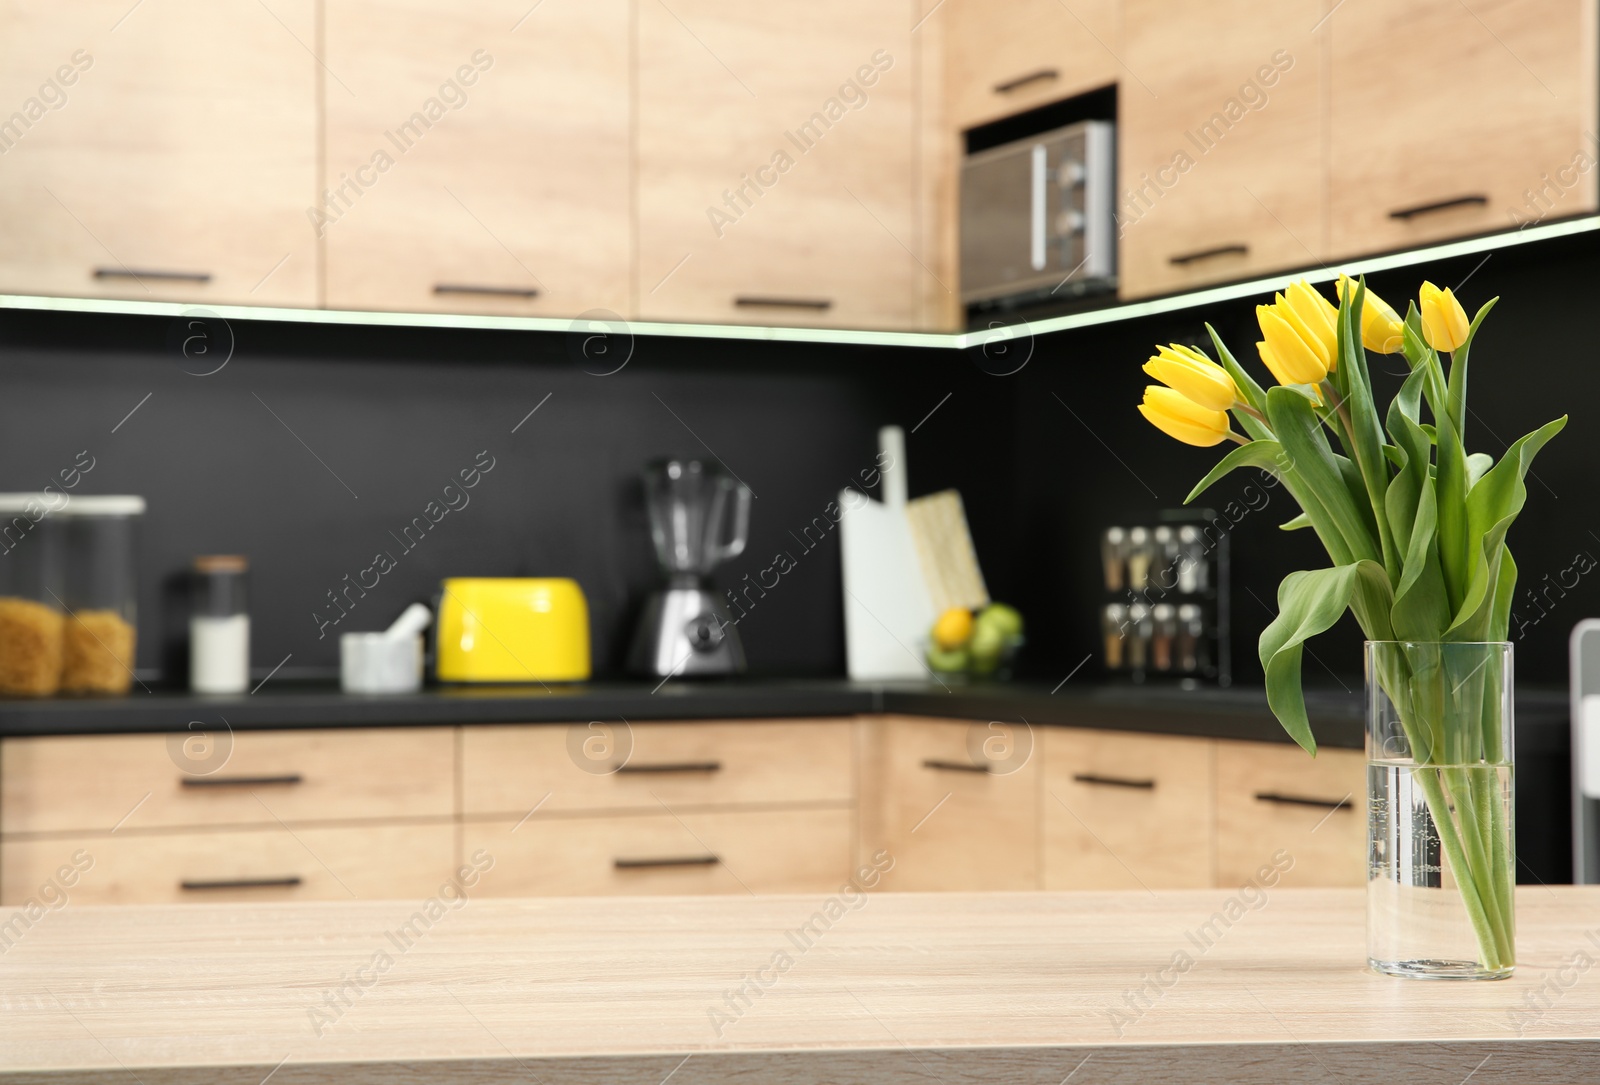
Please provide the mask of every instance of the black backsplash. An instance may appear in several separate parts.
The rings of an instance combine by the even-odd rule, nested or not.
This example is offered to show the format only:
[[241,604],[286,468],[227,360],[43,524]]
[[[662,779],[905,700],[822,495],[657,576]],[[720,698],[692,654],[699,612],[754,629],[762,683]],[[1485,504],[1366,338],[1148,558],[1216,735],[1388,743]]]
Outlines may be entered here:
[[[1204,342],[1207,317],[1243,359],[1254,358],[1253,300],[1042,336],[1020,373],[995,377],[980,352],[639,337],[625,369],[597,377],[575,365],[570,335],[233,321],[234,357],[210,377],[186,373],[169,319],[10,312],[0,315],[0,489],[36,489],[84,448],[96,461],[79,492],[143,494],[149,501],[142,546],[140,667],[179,679],[184,612],[170,587],[195,553],[244,552],[252,559],[253,664],[260,675],[290,657],[281,675],[330,675],[337,666],[337,632],[378,629],[449,575],[571,575],[590,598],[597,676],[619,674],[637,604],[656,579],[637,482],[639,466],[661,453],[718,457],[755,491],[750,547],[717,578],[730,587],[786,550],[797,563],[740,623],[754,674],[840,675],[844,665],[837,539],[804,551],[796,536],[874,456],[876,427],[890,421],[906,427],[911,493],[960,488],[992,594],[1020,606],[1030,623],[1025,674],[1056,682],[1095,652],[1099,530],[1176,507],[1218,454],[1177,444],[1150,428],[1134,410],[1146,380],[1138,368],[1155,342]],[[1496,293],[1504,297],[1475,349],[1469,443],[1492,454],[1562,410],[1574,419],[1536,463],[1527,509],[1511,537],[1526,588],[1549,589],[1538,608],[1519,590],[1519,681],[1564,684],[1567,632],[1578,618],[1600,611],[1600,575],[1552,588],[1579,552],[1600,555],[1600,520],[1587,505],[1597,444],[1588,426],[1600,385],[1588,300],[1595,279],[1592,234],[1371,276],[1371,286],[1399,308],[1423,276],[1460,289],[1469,310]],[[1244,685],[1260,680],[1254,645],[1284,572],[1327,563],[1311,534],[1276,529],[1297,511],[1283,490],[1264,488],[1253,471],[1225,479],[1203,503],[1246,510],[1233,530],[1235,676]],[[485,450],[495,466],[414,550],[402,551],[393,537]],[[1313,643],[1307,681],[1358,687],[1360,638],[1352,623]],[[366,568],[381,549],[400,561],[336,626],[326,594]],[[1095,680],[1100,668],[1091,661],[1073,681]]]

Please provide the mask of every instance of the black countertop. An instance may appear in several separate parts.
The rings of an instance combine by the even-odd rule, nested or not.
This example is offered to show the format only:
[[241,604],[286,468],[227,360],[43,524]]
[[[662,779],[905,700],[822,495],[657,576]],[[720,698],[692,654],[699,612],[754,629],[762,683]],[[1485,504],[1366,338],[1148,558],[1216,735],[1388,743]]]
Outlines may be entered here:
[[[210,696],[160,690],[107,698],[0,699],[0,736],[183,731],[192,726],[261,729],[487,723],[563,723],[588,721],[843,716],[877,712],[1267,741],[1289,741],[1258,688],[1186,690],[1159,686],[1069,686],[1057,689],[1029,684],[862,683],[837,680],[670,681],[654,689],[649,683],[603,682],[564,686],[479,686],[429,688],[414,694],[380,696],[343,694],[331,683],[270,682],[252,695]],[[1564,690],[1523,690],[1518,695],[1517,742],[1522,753],[1565,751],[1568,744],[1568,702]],[[1360,749],[1364,737],[1361,690],[1308,690],[1307,710],[1319,744]]]

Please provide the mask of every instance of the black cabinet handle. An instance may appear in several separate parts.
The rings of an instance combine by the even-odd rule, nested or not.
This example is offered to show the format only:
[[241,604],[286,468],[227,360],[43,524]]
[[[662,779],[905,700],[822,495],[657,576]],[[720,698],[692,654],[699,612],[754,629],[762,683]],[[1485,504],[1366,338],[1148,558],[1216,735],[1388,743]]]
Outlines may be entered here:
[[181,779],[181,786],[187,788],[244,788],[262,786],[297,785],[305,782],[298,772],[278,775],[213,777],[209,776],[186,776]]
[[538,296],[540,292],[537,288],[521,288],[459,284],[439,283],[434,285],[433,292],[437,295],[479,295],[531,299]]
[[1485,206],[1489,203],[1488,196],[1481,194],[1470,194],[1445,200],[1389,211],[1389,218],[1402,221],[1435,212],[1465,206]]
[[1092,785],[1117,787],[1134,789],[1153,790],[1157,783],[1152,779],[1134,779],[1093,774],[1075,774],[1073,778],[1074,782]]
[[993,87],[994,92],[1000,94],[1008,94],[1034,83],[1044,81],[1054,81],[1060,77],[1059,70],[1052,68],[1046,68],[1017,77],[1005,82],[997,84]]
[[789,298],[770,296],[735,296],[734,305],[741,308],[758,307],[790,308],[817,311],[826,311],[832,307],[832,299],[818,298],[811,299],[803,298]]
[[634,859],[620,858],[614,859],[614,866],[617,870],[683,867],[714,866],[720,863],[719,857],[712,855],[645,859]]
[[206,283],[213,279],[210,272],[190,272],[166,270],[132,269],[121,267],[95,267],[92,276],[97,279],[117,279],[128,278],[142,280],[181,281],[185,282]]
[[620,774],[637,773],[648,774],[697,773],[713,773],[721,770],[722,766],[721,761],[694,762],[625,764],[614,770]]
[[1172,265],[1181,266],[1224,255],[1247,255],[1249,251],[1248,245],[1241,243],[1232,243],[1169,257],[1169,261]]
[[180,883],[180,888],[184,891],[199,891],[253,888],[288,888],[302,885],[303,879],[299,876],[292,875],[280,877],[248,878],[208,880],[183,879]]
[[985,764],[937,759],[925,759],[922,763],[922,767],[935,770],[970,772],[974,773],[991,774],[991,767]]
[[1259,792],[1253,796],[1256,801],[1287,805],[1298,805],[1331,810],[1354,809],[1348,797],[1336,800],[1271,792]]

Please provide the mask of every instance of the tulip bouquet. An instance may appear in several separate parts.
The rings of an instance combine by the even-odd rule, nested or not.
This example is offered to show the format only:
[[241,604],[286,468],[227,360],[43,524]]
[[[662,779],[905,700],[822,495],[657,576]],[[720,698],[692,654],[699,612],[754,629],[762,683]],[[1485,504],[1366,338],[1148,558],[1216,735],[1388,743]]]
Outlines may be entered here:
[[[1351,609],[1370,642],[1403,642],[1371,676],[1393,704],[1418,769],[1413,773],[1434,821],[1486,968],[1507,970],[1514,960],[1511,914],[1514,873],[1507,813],[1481,768],[1501,748],[1494,672],[1450,674],[1448,647],[1505,641],[1517,575],[1505,535],[1526,501],[1525,476],[1535,455],[1567,422],[1560,417],[1512,444],[1499,459],[1466,451],[1468,362],[1473,338],[1497,299],[1485,304],[1470,321],[1451,291],[1425,282],[1404,319],[1361,283],[1340,277],[1337,307],[1302,280],[1257,309],[1260,359],[1278,385],[1264,391],[1207,325],[1218,362],[1188,345],[1162,346],[1143,368],[1161,384],[1148,387],[1139,411],[1158,428],[1182,442],[1207,448],[1229,439],[1237,444],[1195,488],[1190,501],[1235,468],[1254,467],[1274,474],[1303,510],[1284,529],[1313,529],[1328,553],[1332,567],[1289,574],[1278,589],[1278,617],[1261,633],[1259,647],[1269,704],[1288,734],[1311,754],[1316,752],[1301,689],[1302,645]],[[1383,413],[1375,403],[1366,352],[1403,355],[1410,372]]]

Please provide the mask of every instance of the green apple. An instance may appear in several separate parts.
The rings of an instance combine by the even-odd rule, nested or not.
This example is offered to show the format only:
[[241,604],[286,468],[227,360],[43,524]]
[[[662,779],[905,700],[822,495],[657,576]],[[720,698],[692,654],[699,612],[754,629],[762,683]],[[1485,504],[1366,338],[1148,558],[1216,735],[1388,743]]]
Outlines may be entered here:
[[947,650],[935,646],[929,648],[926,659],[929,667],[936,672],[951,674],[965,673],[970,662],[970,654],[966,647]]
[[980,611],[975,621],[977,627],[991,626],[999,632],[1004,640],[1008,641],[1021,635],[1023,631],[1023,618],[1016,609],[1003,603],[994,602],[989,604]]

